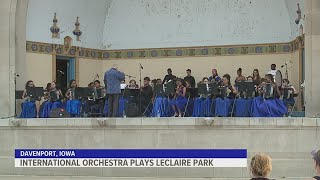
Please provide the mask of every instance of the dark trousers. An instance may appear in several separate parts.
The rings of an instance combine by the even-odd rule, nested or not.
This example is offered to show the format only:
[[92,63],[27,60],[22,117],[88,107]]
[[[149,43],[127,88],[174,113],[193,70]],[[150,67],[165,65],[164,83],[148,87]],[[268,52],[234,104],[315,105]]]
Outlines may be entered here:
[[120,94],[109,94],[108,97],[108,117],[117,117],[119,105],[119,102]]

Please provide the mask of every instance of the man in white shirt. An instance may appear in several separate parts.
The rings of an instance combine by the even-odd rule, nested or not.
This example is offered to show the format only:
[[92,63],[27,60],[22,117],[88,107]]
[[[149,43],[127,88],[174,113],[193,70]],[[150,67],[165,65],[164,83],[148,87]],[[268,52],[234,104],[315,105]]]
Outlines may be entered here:
[[271,74],[271,75],[275,76],[277,71],[276,68],[276,64],[271,64],[271,70],[269,70],[267,74]]

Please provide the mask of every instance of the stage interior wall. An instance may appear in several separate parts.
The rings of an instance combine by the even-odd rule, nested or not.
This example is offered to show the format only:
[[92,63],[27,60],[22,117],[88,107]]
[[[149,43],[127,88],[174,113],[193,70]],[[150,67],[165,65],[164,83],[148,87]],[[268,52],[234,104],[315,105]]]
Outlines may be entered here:
[[[99,76],[99,80],[103,81],[104,72],[109,69],[113,64],[117,64],[123,73],[136,77],[134,78],[125,77],[127,82],[131,79],[135,79],[138,83],[139,79],[139,63],[143,64],[142,77],[148,76],[152,79],[159,78],[163,79],[163,77],[168,73],[166,72],[167,68],[172,68],[173,74],[179,77],[184,77],[186,74],[185,70],[189,68],[192,69],[192,74],[195,78],[197,82],[201,81],[203,77],[207,77],[211,75],[212,68],[217,68],[220,76],[222,76],[228,72],[231,76],[232,83],[234,82],[236,75],[237,68],[243,68],[243,76],[250,76],[254,68],[260,69],[260,75],[264,76],[270,68],[271,63],[277,64],[279,70],[281,70],[284,77],[285,69],[280,67],[289,60],[293,60],[293,65],[290,65],[289,74],[289,78],[291,82],[295,87],[299,87],[299,51],[295,52],[286,54],[246,55],[203,57],[193,57],[171,58],[136,59],[106,60],[99,60],[79,58],[79,86],[85,86],[95,78],[97,73]],[[26,68],[27,70],[26,79],[30,79],[34,80],[37,86],[44,86],[49,82],[54,81],[52,66],[52,55],[48,54],[27,53],[26,60],[27,64]]]

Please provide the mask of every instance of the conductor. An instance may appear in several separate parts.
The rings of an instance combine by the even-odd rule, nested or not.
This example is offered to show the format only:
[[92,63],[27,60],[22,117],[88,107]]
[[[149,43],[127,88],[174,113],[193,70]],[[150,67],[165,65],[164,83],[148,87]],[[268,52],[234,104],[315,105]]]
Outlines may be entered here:
[[125,80],[125,74],[122,72],[118,71],[118,67],[117,65],[113,65],[113,67],[109,70],[105,72],[104,77],[104,82],[106,86],[106,92],[108,95],[108,116],[111,117],[116,117],[118,112],[119,102],[119,100],[121,92],[121,88],[120,87],[121,81]]

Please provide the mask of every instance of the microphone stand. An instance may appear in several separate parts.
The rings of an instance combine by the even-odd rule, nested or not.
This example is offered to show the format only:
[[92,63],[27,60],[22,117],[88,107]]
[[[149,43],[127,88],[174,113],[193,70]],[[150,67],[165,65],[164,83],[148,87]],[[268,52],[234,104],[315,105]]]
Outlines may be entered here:
[[139,115],[142,111],[142,107],[141,96],[143,88],[142,87],[142,74],[141,76],[142,72],[142,68],[143,68],[141,64],[139,64],[139,80],[140,86],[138,86],[142,89],[140,90],[139,91],[139,110],[140,112]]
[[288,78],[288,71],[287,64],[286,62],[285,67],[286,71],[285,69],[285,76],[287,80]]

